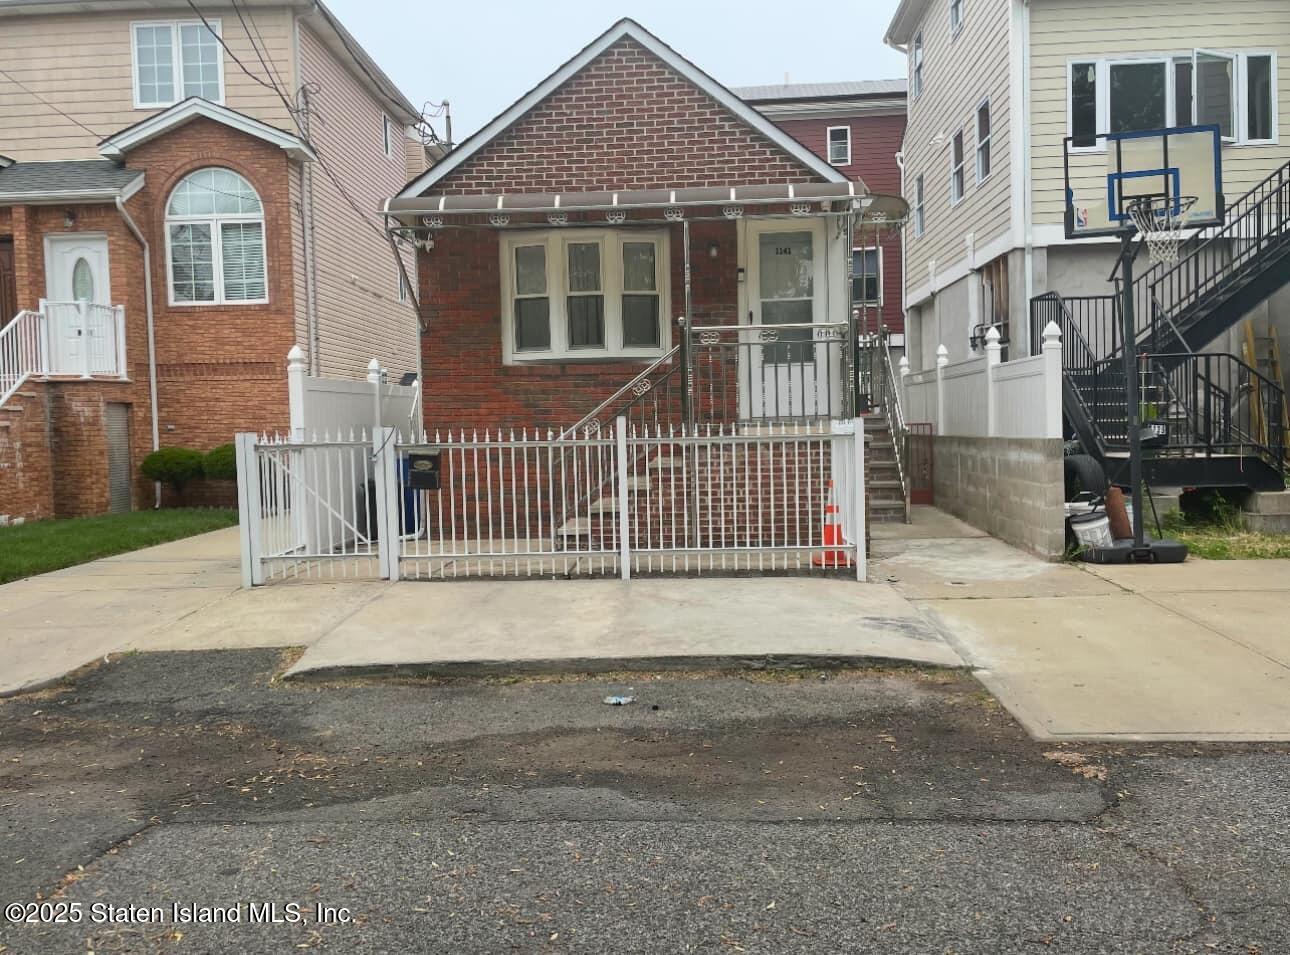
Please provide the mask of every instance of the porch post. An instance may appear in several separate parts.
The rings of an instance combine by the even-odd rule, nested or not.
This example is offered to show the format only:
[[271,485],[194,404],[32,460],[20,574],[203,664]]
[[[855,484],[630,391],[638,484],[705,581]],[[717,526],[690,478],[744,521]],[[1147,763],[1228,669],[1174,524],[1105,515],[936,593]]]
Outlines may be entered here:
[[691,379],[692,369],[690,365],[688,352],[689,330],[692,325],[692,283],[690,221],[685,218],[682,223],[684,275],[685,317],[686,334],[683,340],[685,353],[684,384],[684,419],[692,434],[695,423]]
[[945,412],[944,377],[944,369],[948,362],[948,349],[942,344],[937,348],[936,371],[936,434],[945,434]]
[[985,417],[986,437],[994,437],[998,431],[997,419],[998,411],[995,390],[995,372],[1001,361],[1001,353],[1000,334],[996,326],[991,326],[986,333],[986,366],[985,371],[986,385],[985,392],[986,412]]
[[116,365],[118,377],[123,378],[128,378],[127,357],[125,330],[124,306],[117,305],[114,309],[115,330],[116,338]]
[[52,368],[48,302],[42,298],[39,302],[39,310],[40,372],[43,376],[50,374]]
[[628,497],[628,459],[627,418],[620,414],[615,421],[617,476],[617,491],[619,518],[619,546],[620,578],[625,581],[630,579],[630,517]]

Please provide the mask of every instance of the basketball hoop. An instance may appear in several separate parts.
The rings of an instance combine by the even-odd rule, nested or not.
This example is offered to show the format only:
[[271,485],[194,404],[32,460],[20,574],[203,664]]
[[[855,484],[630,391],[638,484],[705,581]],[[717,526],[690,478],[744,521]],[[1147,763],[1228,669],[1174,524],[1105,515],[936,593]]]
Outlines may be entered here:
[[1146,242],[1151,264],[1177,262],[1183,230],[1187,222],[1189,212],[1198,201],[1196,197],[1180,197],[1174,200],[1158,196],[1137,198],[1129,205],[1128,212],[1139,232]]

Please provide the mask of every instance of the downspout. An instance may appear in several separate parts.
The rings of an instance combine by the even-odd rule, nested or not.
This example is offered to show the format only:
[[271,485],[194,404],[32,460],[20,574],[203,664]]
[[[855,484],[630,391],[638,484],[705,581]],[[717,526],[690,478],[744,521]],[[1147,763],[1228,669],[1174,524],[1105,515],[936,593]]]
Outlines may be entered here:
[[[1031,178],[1032,166],[1031,122],[1030,29],[1030,0],[1022,0],[1021,32],[1022,74],[1022,112],[1023,188],[1022,192],[1024,243],[1024,285],[1025,289],[1024,314],[1028,315],[1030,303],[1034,296],[1034,240],[1032,198],[1033,186]],[[1036,342],[1030,342],[1030,354],[1037,354]],[[1027,318],[1023,317],[1022,326],[1027,328]]]
[[[143,253],[145,304],[149,377],[150,408],[151,416],[151,442],[153,451],[159,450],[159,418],[152,277],[151,267],[150,246],[147,240],[125,208],[123,199],[118,195],[115,199],[115,205],[124,222],[142,248]],[[161,482],[154,482],[154,508],[161,508]]]

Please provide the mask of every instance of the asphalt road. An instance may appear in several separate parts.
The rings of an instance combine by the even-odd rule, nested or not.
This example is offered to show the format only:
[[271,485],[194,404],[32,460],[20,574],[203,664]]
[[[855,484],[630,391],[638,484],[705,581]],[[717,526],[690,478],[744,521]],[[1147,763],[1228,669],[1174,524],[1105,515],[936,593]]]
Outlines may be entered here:
[[[1290,753],[1278,747],[1054,747],[1035,743],[965,674],[903,671],[655,677],[475,684],[275,685],[279,654],[253,652],[134,655],[104,665],[64,687],[0,702],[0,902],[51,902],[40,914],[82,919],[75,925],[0,924],[0,953],[565,952],[1197,953],[1290,953]],[[188,915],[241,919],[214,924],[181,921],[174,904],[200,907]],[[601,702],[610,693],[631,693],[637,702],[616,708]]]

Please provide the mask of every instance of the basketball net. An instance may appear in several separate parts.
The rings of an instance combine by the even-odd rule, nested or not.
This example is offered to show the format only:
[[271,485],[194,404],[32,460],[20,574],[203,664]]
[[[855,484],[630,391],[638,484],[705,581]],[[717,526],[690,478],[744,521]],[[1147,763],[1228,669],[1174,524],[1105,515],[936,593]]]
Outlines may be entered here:
[[1183,231],[1190,211],[1197,201],[1197,197],[1181,197],[1174,201],[1160,197],[1144,197],[1134,201],[1129,208],[1129,213],[1139,232],[1146,242],[1151,263],[1177,262]]

